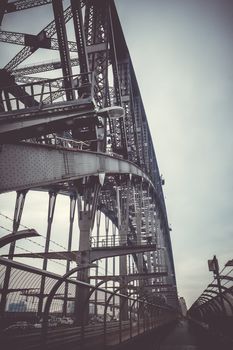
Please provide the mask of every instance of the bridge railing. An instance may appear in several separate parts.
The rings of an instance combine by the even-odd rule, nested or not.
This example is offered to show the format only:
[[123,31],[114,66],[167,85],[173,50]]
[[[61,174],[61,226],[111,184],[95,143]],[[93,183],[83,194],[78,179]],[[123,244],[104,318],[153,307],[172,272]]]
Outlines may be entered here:
[[[94,86],[92,73],[83,73],[79,74],[66,77],[58,77],[58,78],[42,80],[38,78],[38,81],[32,82],[26,84],[5,86],[2,93],[1,102],[4,106],[4,110],[10,112],[19,111],[26,108],[33,107],[39,107],[39,108],[59,102],[63,102],[67,101],[66,95],[68,94],[72,95],[74,100],[85,98],[93,98],[94,94],[93,86]],[[71,87],[67,87],[66,80],[68,79],[72,82]],[[5,112],[1,112],[1,114],[5,114]]]
[[126,237],[124,238],[123,238],[118,235],[111,235],[107,237],[104,235],[102,236],[96,237],[92,236],[90,239],[90,243],[92,248],[101,247],[109,247],[124,246],[128,244],[128,241]]
[[191,307],[188,312],[190,318],[194,320],[196,325],[198,325],[207,329],[214,334],[219,334],[229,340],[233,346],[232,326],[233,322],[233,262],[231,259],[225,266],[220,273],[219,277],[215,276],[214,280],[210,283],[200,296],[194,303]]
[[[10,260],[0,258],[1,267],[0,278],[0,284],[3,288],[3,277],[7,268],[11,268],[9,288],[7,292],[7,307],[1,314],[2,335],[5,343],[10,348],[15,346],[19,349],[40,349],[42,345],[47,348],[56,349],[67,344],[74,344],[81,349],[85,346],[102,346],[118,344],[135,336],[171,322],[177,317],[176,311],[164,305],[157,305],[136,294],[129,296],[120,293],[120,288],[109,290],[70,278],[80,267],[74,269],[62,276],[42,270]],[[75,303],[77,295],[84,290],[86,294],[86,302],[77,310]],[[45,278],[45,288],[42,295],[39,287],[41,278]],[[43,297],[43,309],[41,314],[38,310],[38,301]],[[97,312],[93,317],[90,312],[94,303],[97,307]],[[11,332],[11,324],[16,325],[15,332]],[[94,298],[95,291],[99,292],[97,302]],[[127,304],[127,312],[124,311]]]

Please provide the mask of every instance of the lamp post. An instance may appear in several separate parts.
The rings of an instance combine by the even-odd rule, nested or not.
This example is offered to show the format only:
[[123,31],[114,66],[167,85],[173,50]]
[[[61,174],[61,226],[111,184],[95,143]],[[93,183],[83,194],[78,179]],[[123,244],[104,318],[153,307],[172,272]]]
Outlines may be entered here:
[[212,260],[208,260],[208,263],[209,271],[213,271],[214,277],[215,278],[216,278],[218,288],[219,292],[220,301],[222,309],[223,315],[226,316],[226,311],[223,298],[221,283],[220,279],[219,270],[219,266],[218,261],[216,257],[216,255],[215,254]]

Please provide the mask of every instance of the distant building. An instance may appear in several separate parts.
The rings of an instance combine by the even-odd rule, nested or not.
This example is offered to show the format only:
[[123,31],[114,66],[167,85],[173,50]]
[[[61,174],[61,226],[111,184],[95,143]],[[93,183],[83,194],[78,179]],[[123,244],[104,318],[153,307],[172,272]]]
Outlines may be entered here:
[[73,314],[75,310],[75,302],[73,301],[68,301],[67,306],[67,313],[69,314]]
[[187,308],[185,300],[182,296],[181,298],[180,296],[179,301],[182,315],[185,317],[187,314]]
[[26,302],[22,301],[21,301],[17,303],[16,302],[14,303],[10,303],[8,307],[8,311],[11,312],[25,312],[27,311],[27,307]]

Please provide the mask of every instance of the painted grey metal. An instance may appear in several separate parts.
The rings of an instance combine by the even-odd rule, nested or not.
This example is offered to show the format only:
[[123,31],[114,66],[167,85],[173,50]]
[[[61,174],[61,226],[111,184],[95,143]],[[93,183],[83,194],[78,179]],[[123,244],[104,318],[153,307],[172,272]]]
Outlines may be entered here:
[[109,276],[111,275],[105,276],[90,276],[90,279],[98,279],[107,280],[109,279],[117,281],[121,280],[121,279],[128,283],[129,282],[134,280],[147,279],[151,277],[151,278],[164,277],[168,275],[166,271],[162,272],[144,273],[129,274],[125,275],[119,275]]
[[[64,282],[64,295],[54,295],[54,306],[58,299],[63,305],[63,315],[66,310],[66,304],[78,298],[78,307],[87,302],[91,303],[89,289],[93,293],[100,287],[99,280],[110,290],[120,283],[124,295],[133,286],[136,293],[140,291],[145,297],[144,304],[151,299],[150,293],[155,283],[163,285],[175,285],[175,273],[170,238],[170,234],[162,188],[162,181],[144,108],[129,52],[119,20],[114,2],[109,0],[91,1],[72,0],[69,7],[63,11],[63,0],[27,0],[10,2],[7,6],[8,13],[49,3],[54,12],[54,20],[38,33],[24,34],[3,31],[0,36],[6,42],[25,44],[24,48],[17,53],[1,71],[0,93],[0,192],[33,189],[60,194],[77,195],[80,251],[71,251],[71,242],[75,244],[73,233],[74,211],[70,218],[70,224],[68,248],[66,252],[49,252],[51,234],[52,216],[49,215],[45,250],[41,256],[44,260],[44,269],[38,271],[22,265],[17,265],[26,275],[29,270],[37,281],[47,281],[45,291],[40,293],[41,301],[40,309],[48,293],[48,283],[61,279],[46,272],[48,258],[64,258],[67,273],[72,260],[82,264],[104,258],[105,275],[101,276],[100,269],[95,268],[95,276],[89,276],[87,272],[78,274],[79,281],[72,282],[73,294],[69,295],[69,277]],[[43,47],[59,50],[61,61],[35,64],[32,57],[33,66],[16,69],[18,65]],[[62,77],[42,81],[38,73],[52,70],[55,78],[59,68],[62,70]],[[122,321],[128,318],[127,299],[119,294]],[[109,239],[111,228],[108,221],[113,222],[114,242],[112,247],[101,245],[101,240]],[[168,288],[162,288],[158,294],[168,295],[168,301],[175,305],[176,288],[171,297]],[[96,313],[107,297],[108,291],[102,289],[104,300],[99,300],[97,292],[95,297]],[[73,18],[71,33],[75,33],[75,44],[66,28],[66,23]],[[150,327],[151,317],[148,313],[149,321],[144,320],[144,332]],[[102,212],[97,217],[97,233],[93,230],[96,211]],[[74,78],[72,68],[78,65],[80,74]],[[113,267],[111,273],[107,272],[110,267],[108,257],[113,257]],[[75,293],[80,285],[85,286],[85,293]],[[91,245],[91,237],[98,237],[96,246]],[[86,324],[87,318],[83,312],[81,323]],[[70,59],[70,51],[74,51],[77,57]],[[15,266],[13,262],[6,265],[8,269]],[[32,253],[16,256],[33,257]],[[105,218],[105,227],[100,220],[101,216]],[[119,247],[116,246],[116,235],[119,239]],[[6,295],[12,288],[5,288]],[[16,225],[16,219],[13,230],[17,232]],[[24,75],[33,74],[35,78]],[[90,279],[96,286],[89,284]],[[39,296],[38,290],[33,295]],[[112,284],[107,282],[112,278]],[[132,286],[126,285],[132,281]]]
[[98,175],[103,173],[108,174],[130,174],[141,177],[153,187],[152,183],[148,176],[138,167],[129,161],[99,153],[84,151],[65,149],[58,149],[52,146],[26,143],[18,144],[6,144],[2,145],[0,153],[0,192],[5,192],[24,189],[36,188],[58,183],[62,181],[69,181],[74,180],[88,176]]
[[[110,257],[119,256],[136,253],[149,252],[156,250],[156,245],[150,244],[152,245],[144,245],[138,246],[140,245],[131,246],[125,245],[125,246],[98,248],[91,248],[91,250],[85,252],[89,255],[90,263],[100,259]],[[21,253],[13,255],[16,257],[41,258],[46,257],[52,259],[64,260],[77,262],[77,257],[80,255],[81,251],[61,251],[59,252],[51,252],[45,253],[41,252],[33,253]],[[3,255],[6,256],[8,255]]]
[[0,248],[1,248],[6,245],[14,241],[25,238],[34,237],[39,236],[39,235],[35,229],[26,229],[28,230],[23,230],[17,231],[13,236],[12,233],[4,236],[0,238]]
[[91,265],[86,265],[88,266],[79,266],[67,272],[62,276],[60,278],[54,285],[49,294],[44,307],[43,318],[42,326],[41,335],[42,346],[46,346],[47,337],[48,327],[48,319],[50,307],[53,300],[57,291],[62,284],[62,283],[66,282],[67,278],[74,274],[74,273],[79,271],[83,269],[87,269],[91,267]]

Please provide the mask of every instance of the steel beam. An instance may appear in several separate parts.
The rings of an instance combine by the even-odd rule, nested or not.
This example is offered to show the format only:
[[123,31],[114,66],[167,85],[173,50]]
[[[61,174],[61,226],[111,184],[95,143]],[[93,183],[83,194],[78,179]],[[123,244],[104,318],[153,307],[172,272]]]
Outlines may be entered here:
[[71,66],[70,59],[68,44],[66,28],[64,15],[63,12],[63,5],[62,0],[52,0],[52,4],[54,13],[56,29],[58,40],[60,56],[62,65],[62,69],[64,80],[64,85],[66,92],[66,97],[67,101],[71,101],[75,98],[73,88],[73,79],[71,78],[72,74],[72,70]]
[[[76,202],[77,198],[76,193],[70,195],[70,199],[69,226],[69,231],[68,240],[67,251],[70,252],[71,252],[72,248],[73,228],[74,221],[75,215]],[[66,316],[67,314],[67,310],[68,290],[68,283],[65,283],[64,299],[63,308],[63,315]],[[66,273],[68,273],[70,269],[70,261],[71,260],[67,259],[66,266]]]
[[134,274],[122,275],[118,275],[110,276],[112,275],[104,276],[91,276],[88,278],[96,280],[101,280],[105,281],[106,280],[113,280],[118,281],[122,280],[126,283],[129,283],[130,281],[144,279],[152,278],[156,278],[164,276],[167,276],[167,272],[155,272],[151,273],[142,273]]
[[[76,41],[77,45],[79,62],[80,66],[80,73],[85,73],[89,72],[89,66],[88,62],[87,51],[86,40],[84,31],[83,20],[81,5],[80,1],[72,0],[71,1],[71,6],[73,14],[74,29],[75,33]],[[89,83],[88,79],[82,81],[82,83]]]
[[[47,271],[48,259],[45,253],[49,253],[50,242],[52,225],[54,214],[55,207],[57,195],[56,191],[50,191],[49,194],[48,212],[47,221],[47,229],[45,245],[44,251],[45,255],[43,257],[43,264],[42,269]],[[43,301],[44,295],[45,283],[46,279],[42,275],[40,289],[40,293],[38,307],[38,315],[41,316],[43,308]]]
[[[30,47],[25,47],[18,53],[16,55],[4,68],[9,71],[11,71],[15,68],[32,54],[38,49],[37,47],[29,46]],[[46,35],[47,38],[50,38],[56,33],[55,22],[54,20],[51,22],[43,29],[38,33],[38,36],[42,35]],[[72,17],[71,7],[68,7],[64,12],[64,16],[65,22],[69,21]]]
[[1,248],[6,245],[12,242],[20,239],[27,238],[31,237],[40,236],[36,231],[37,230],[32,229],[29,229],[25,230],[17,231],[14,235],[10,234],[6,235],[0,238],[0,248]]
[[[34,35],[20,32],[16,32],[0,30],[0,42],[2,42],[10,44],[20,45],[28,47],[33,47],[36,49],[42,48],[46,49],[55,50],[59,50],[59,45],[60,43],[58,39],[47,37],[46,36],[45,32],[39,33],[38,35]],[[70,41],[67,40],[67,50],[70,52],[78,52],[77,46],[76,42]]]
[[8,0],[2,0],[0,4],[0,26],[1,26],[4,15],[5,10],[7,7]]
[[[13,224],[13,231],[11,235],[13,236],[17,233],[20,223],[24,206],[27,191],[23,190],[24,191],[18,191],[17,194],[15,205]],[[2,319],[2,321],[5,316],[5,310],[7,299],[8,290],[10,281],[11,271],[11,267],[10,265],[6,267],[6,269],[4,279],[2,297],[1,295],[0,311],[0,315]],[[12,241],[9,248],[9,254],[8,258],[10,261],[13,260],[15,250],[15,246],[16,240],[12,240]]]
[[87,176],[103,174],[130,174],[141,177],[153,187],[153,185],[148,176],[139,168],[132,163],[118,158],[99,153],[84,151],[80,151],[72,149],[58,149],[52,146],[26,143],[21,143],[17,144],[8,144],[2,145],[0,153],[0,192],[5,192],[23,189],[27,189],[41,187],[48,185],[75,180]]
[[[134,254],[144,252],[153,251],[157,249],[155,244],[150,245],[138,245],[126,246],[98,248],[93,248],[89,251],[85,251],[91,262],[104,258],[119,256],[130,254]],[[53,259],[64,260],[77,262],[77,256],[80,256],[81,251],[63,251],[58,252],[49,252],[45,253],[41,252],[35,253],[26,253],[14,254],[14,257],[35,258],[43,258],[45,257],[49,259]],[[9,255],[3,255],[5,257]]]
[[73,102],[71,101],[65,103],[55,103],[47,105],[37,106],[20,110],[17,110],[13,112],[8,112],[0,113],[0,133],[1,139],[0,143],[14,142],[18,140],[35,137],[48,134],[53,132],[57,132],[69,129],[77,123],[80,125],[84,123],[88,116],[96,117],[96,113],[92,99],[90,98],[81,99]]
[[110,248],[112,247],[100,248],[92,248],[90,252],[90,259],[92,262],[103,258],[118,256],[123,256],[129,254],[133,254],[145,252],[152,251],[156,250],[156,245],[154,244],[150,244],[152,245],[141,245],[121,246],[117,247],[117,246]]
[[10,13],[14,12],[28,9],[44,5],[50,4],[52,0],[16,0],[18,1],[10,2],[6,7],[6,13]]

